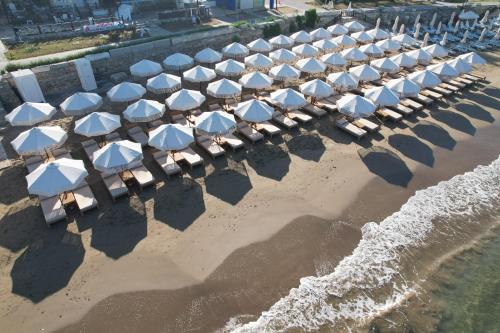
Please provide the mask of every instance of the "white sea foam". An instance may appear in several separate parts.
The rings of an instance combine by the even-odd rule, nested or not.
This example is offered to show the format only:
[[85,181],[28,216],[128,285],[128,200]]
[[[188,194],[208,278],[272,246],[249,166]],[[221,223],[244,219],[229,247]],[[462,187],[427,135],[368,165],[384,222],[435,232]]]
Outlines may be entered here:
[[[336,325],[339,321],[348,322],[358,322],[385,311],[400,303],[414,287],[394,282],[399,273],[400,259],[407,249],[413,248],[423,245],[436,227],[435,223],[446,223],[448,217],[472,217],[479,213],[494,209],[500,194],[500,157],[488,166],[479,166],[474,170],[415,193],[401,209],[378,224],[371,222],[362,227],[362,239],[352,254],[342,260],[331,274],[319,277],[306,277],[301,279],[299,287],[292,290],[259,317],[256,321],[237,325],[235,321],[230,321],[224,331],[231,331],[235,333],[264,332],[280,332],[293,328],[301,328],[305,330],[313,330],[325,325]],[[390,295],[378,300],[371,296],[371,292],[382,286],[391,287]],[[452,229],[456,226],[448,226]]]

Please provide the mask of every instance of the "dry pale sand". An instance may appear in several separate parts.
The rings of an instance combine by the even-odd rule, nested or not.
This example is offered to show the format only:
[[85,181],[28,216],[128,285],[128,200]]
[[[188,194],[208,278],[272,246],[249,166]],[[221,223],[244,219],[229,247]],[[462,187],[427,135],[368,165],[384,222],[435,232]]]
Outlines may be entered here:
[[[329,273],[340,259],[351,252],[360,237],[359,227],[369,221],[377,221],[399,208],[414,191],[491,161],[499,155],[499,80],[498,55],[489,55],[490,64],[484,68],[488,81],[465,90],[463,94],[439,103],[397,125],[386,123],[380,132],[358,143],[332,126],[331,119],[323,119],[301,129],[215,161],[208,161],[206,168],[180,178],[167,180],[147,157],[146,164],[159,181],[155,189],[149,189],[113,204],[94,173],[90,182],[101,207],[67,224],[61,223],[48,230],[36,201],[27,197],[23,166],[19,161],[13,167],[0,172],[4,190],[0,192],[0,298],[0,327],[7,332],[61,331],[66,332],[206,332],[222,327],[232,316],[248,313],[252,319],[297,285],[301,276]],[[83,158],[83,151],[73,142],[73,156]]]

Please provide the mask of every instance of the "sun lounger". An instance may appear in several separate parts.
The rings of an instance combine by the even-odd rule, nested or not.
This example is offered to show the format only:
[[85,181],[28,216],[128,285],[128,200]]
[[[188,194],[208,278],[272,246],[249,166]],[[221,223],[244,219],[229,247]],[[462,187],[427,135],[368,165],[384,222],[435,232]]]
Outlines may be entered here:
[[115,132],[114,132],[105,136],[105,139],[107,143],[115,142],[118,141],[122,140],[122,139],[119,133]]
[[378,109],[376,112],[376,114],[382,117],[383,119],[387,119],[387,118],[393,121],[401,121],[403,117],[402,116],[402,115],[392,110],[387,108],[382,108],[384,109]]
[[284,116],[281,112],[277,111],[276,110],[273,114],[272,119],[274,122],[288,129],[289,130],[298,126],[298,123],[288,117]]
[[401,115],[406,116],[407,116],[413,113],[415,111],[409,107],[405,106],[401,104],[399,104],[395,106],[389,106],[385,108],[391,110],[395,111]]
[[73,190],[73,194],[77,205],[81,214],[85,212],[94,208],[98,207],[98,203],[91,189],[88,184],[84,181],[77,189]]
[[236,107],[238,103],[236,99],[232,98],[226,101],[225,109],[229,111],[232,111]]
[[417,97],[412,97],[411,99],[415,101],[420,104],[427,105],[428,105],[432,104],[433,100],[433,99],[430,98],[420,93],[419,93]]
[[225,150],[220,146],[216,143],[213,140],[210,136],[200,135],[202,136],[196,136],[196,143],[202,148],[214,159],[217,157],[225,154]]
[[97,143],[94,139],[88,139],[90,140],[82,141],[81,143],[88,158],[92,163],[93,161],[93,155],[96,151],[100,149]]
[[413,99],[407,98],[402,98],[404,99],[400,99],[400,104],[404,106],[408,107],[416,111],[422,110],[423,109],[423,105],[412,100]]
[[135,142],[140,143],[143,147],[147,145],[149,139],[145,132],[139,126],[135,126],[133,127],[128,129],[127,131],[127,135]]
[[308,103],[301,109],[305,112],[309,114],[318,118],[319,118],[327,114],[327,112],[323,109],[317,106],[310,103]]
[[65,220],[67,216],[64,208],[59,196],[54,196],[49,198],[40,199],[40,205],[42,209],[46,223],[50,225],[61,220]]
[[461,89],[453,85],[446,83],[445,84],[444,82],[440,84],[436,87],[440,87],[451,91],[455,93],[459,91]]
[[25,165],[29,173],[33,172],[36,168],[44,163],[44,160],[40,157],[42,156],[36,156],[26,159]]
[[[158,119],[159,120],[155,120],[147,123],[147,127],[148,126],[150,130],[152,130],[164,124],[163,123],[162,121]],[[181,117],[183,116],[181,115],[180,115]]]
[[58,158],[59,156],[69,154],[69,151],[64,147],[62,147],[51,151],[51,155],[55,158]]
[[427,88],[427,89],[441,94],[445,96],[449,96],[454,93],[454,91],[447,89],[444,88],[439,86],[435,86],[437,87]]
[[293,110],[291,111],[287,111],[287,116],[293,120],[294,120],[301,123],[308,123],[312,121],[313,119],[312,117],[298,110]]
[[61,154],[55,157],[54,159],[56,160],[64,158],[71,159],[72,159],[72,157],[69,152],[68,152]]
[[173,115],[171,118],[173,123],[189,127],[193,127],[193,124],[188,121],[182,114],[176,114],[178,115]]
[[241,99],[242,101],[246,101],[254,99],[255,97],[254,95],[246,94],[247,95],[243,95]]
[[148,186],[153,185],[155,181],[154,177],[148,169],[144,166],[142,162],[139,162],[138,165],[131,168],[130,171],[139,185],[141,189],[141,190]]
[[367,119],[363,118],[360,118],[353,121],[352,120],[352,124],[356,126],[369,132],[374,132],[379,130],[380,129],[380,125],[373,122]]
[[362,137],[366,135],[367,133],[366,131],[350,123],[345,117],[341,117],[341,118],[335,120],[335,126],[354,136],[359,141]]
[[176,163],[171,155],[164,151],[160,151],[153,153],[153,157],[156,163],[160,166],[167,177],[169,177],[176,174],[180,174],[182,170],[180,166]]
[[178,151],[182,156],[186,162],[190,167],[190,169],[197,165],[203,165],[204,161],[202,157],[189,147],[186,148],[180,151]]
[[247,122],[243,121],[242,121],[238,123],[237,128],[237,132],[242,135],[246,138],[253,143],[255,143],[260,140],[264,140],[264,135],[255,129],[250,126]]
[[457,77],[454,80],[464,84],[466,85],[470,85],[476,82],[472,80],[470,80],[461,76]]
[[466,79],[468,79],[472,81],[476,82],[480,80],[484,79],[484,76],[479,76],[475,75],[468,73],[470,74],[463,74],[462,77]]
[[336,103],[333,103],[325,99],[321,100],[316,102],[316,106],[317,106],[327,111],[333,112],[337,111],[337,108]]
[[120,177],[116,174],[102,174],[102,177],[107,189],[113,200],[114,201],[118,198],[124,195],[128,195],[129,193],[128,189],[126,185]]
[[226,133],[228,134],[225,134],[220,137],[221,141],[221,143],[227,145],[234,151],[236,150],[244,147],[244,142],[235,136],[231,133]]
[[267,121],[263,121],[265,122],[257,123],[255,126],[256,129],[260,132],[268,135],[272,137],[272,136],[277,135],[281,133],[281,129],[278,127],[272,124]]
[[220,110],[222,109],[221,105],[217,103],[218,104],[212,104],[208,105],[208,110],[211,111]]
[[420,92],[421,95],[431,98],[435,100],[438,100],[443,98],[443,95],[439,93],[432,91],[428,89],[422,89]]
[[455,86],[461,89],[465,88],[466,86],[466,84],[459,82],[454,79],[449,80],[444,82],[447,83],[451,85]]

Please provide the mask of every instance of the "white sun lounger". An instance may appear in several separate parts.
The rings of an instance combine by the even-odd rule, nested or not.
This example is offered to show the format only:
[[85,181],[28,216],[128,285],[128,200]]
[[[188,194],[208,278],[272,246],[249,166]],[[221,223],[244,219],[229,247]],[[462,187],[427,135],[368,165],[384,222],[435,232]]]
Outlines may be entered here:
[[319,118],[327,114],[327,112],[323,109],[317,106],[310,103],[308,103],[301,109],[305,112],[309,114],[318,118]]
[[177,115],[172,115],[171,118],[173,123],[189,127],[193,127],[193,125],[181,114],[175,114]]
[[150,171],[144,166],[142,162],[138,161],[137,166],[131,167],[130,171],[139,185],[141,189],[141,190],[148,186],[153,185],[155,181],[154,177]]
[[418,103],[425,105],[429,105],[433,103],[433,99],[421,93],[419,93],[417,97],[410,98]]
[[460,89],[462,89],[466,87],[466,84],[459,82],[454,79],[450,79],[452,80],[444,81],[444,82],[457,87]]
[[352,135],[358,140],[359,140],[368,133],[364,130],[350,123],[345,117],[341,117],[341,118],[335,120],[335,126]]
[[356,126],[369,132],[374,132],[379,130],[380,129],[380,125],[373,122],[365,118],[360,118],[353,121],[352,120],[352,124]]
[[140,143],[142,147],[146,146],[148,143],[149,138],[148,137],[144,131],[139,126],[135,126],[133,127],[128,129],[127,131],[127,135],[135,142]]
[[122,140],[122,139],[119,133],[115,132],[113,132],[111,133],[106,135],[105,138],[106,142],[109,143],[110,143]]
[[77,205],[81,214],[85,212],[94,208],[98,207],[98,203],[91,189],[87,183],[83,182],[78,188],[72,191]]
[[67,217],[65,210],[59,196],[55,196],[47,198],[40,198],[40,205],[46,222],[49,226],[54,223],[63,220]]
[[202,157],[189,147],[185,148],[185,149],[178,151],[184,159],[191,169],[195,166],[199,165],[203,165],[204,161]]
[[475,83],[475,81],[468,79],[462,76],[461,76],[454,78],[454,80],[464,84],[467,85],[471,85]]
[[99,151],[99,147],[97,143],[94,139],[91,139],[83,141],[81,143],[88,158],[92,163],[93,161],[93,155],[98,149]]
[[58,148],[51,151],[51,155],[55,158],[58,158],[63,155],[69,155],[69,151],[64,147],[60,147],[62,148]]
[[159,151],[152,154],[155,161],[161,168],[167,177],[169,177],[173,175],[181,173],[182,170],[180,166],[176,163],[171,155],[164,151]]
[[257,142],[264,139],[264,135],[255,129],[250,126],[247,122],[243,121],[242,121],[238,123],[237,128],[237,132],[242,135],[250,141],[255,144]]
[[441,94],[445,96],[449,96],[455,92],[452,91],[439,86],[435,86],[437,87],[427,88],[427,89]]
[[414,111],[413,109],[400,103],[401,104],[399,104],[395,106],[389,106],[385,108],[388,109],[395,111],[401,115],[406,116],[407,116],[413,113]]
[[455,93],[459,91],[460,89],[460,88],[450,84],[446,83],[442,82],[444,83],[440,83],[437,87],[440,87],[451,91]]
[[337,111],[337,108],[336,103],[332,103],[332,102],[325,99],[323,99],[321,100],[316,102],[316,105],[321,108],[327,111],[333,112]]
[[443,94],[438,93],[428,89],[423,89],[420,91],[420,95],[421,94],[424,96],[431,98],[435,100],[439,100],[443,98]]
[[387,118],[393,121],[401,121],[403,117],[402,115],[392,110],[387,108],[382,108],[384,109],[378,109],[376,112],[376,114],[380,116],[384,119],[388,119]]
[[469,73],[470,74],[463,74],[462,77],[466,79],[471,80],[471,81],[476,82],[482,79],[485,79],[483,78],[485,77],[481,76],[482,77],[474,75]]
[[208,105],[208,110],[210,111],[221,110],[222,108],[222,106],[220,104],[216,103],[214,104],[212,104]]
[[[158,119],[147,123],[148,128],[151,130],[152,130],[164,124],[163,123],[161,120]],[[181,115],[180,115],[181,117],[183,116]]]
[[294,120],[301,123],[308,123],[312,121],[313,119],[312,117],[298,110],[290,110],[292,111],[287,111],[287,116],[293,120]]
[[124,195],[128,195],[129,193],[128,189],[126,185],[120,177],[116,174],[101,174],[102,176],[103,181],[113,201],[114,201],[118,198]]
[[281,133],[281,129],[267,121],[263,121],[265,122],[258,123],[255,125],[256,129],[260,132],[268,135],[272,137],[272,136],[277,135]]
[[424,106],[421,104],[409,98],[404,98],[400,99],[400,104],[404,106],[408,107],[416,111],[422,110]]
[[214,159],[217,157],[225,154],[225,150],[220,146],[216,143],[213,140],[210,136],[200,135],[202,136],[196,136],[196,143],[202,148]]
[[233,151],[244,147],[244,142],[235,136],[231,133],[226,133],[228,134],[225,134],[220,137],[221,139],[222,144],[228,145]]
[[44,163],[44,162],[40,157],[40,160],[34,161],[36,160],[32,160],[33,162],[29,164],[26,164],[26,169],[27,167],[28,173],[29,173],[33,172],[35,169]]
[[274,122],[288,129],[289,130],[294,128],[298,126],[298,123],[294,120],[288,117],[284,116],[281,112],[277,111],[276,110],[273,114],[272,119]]

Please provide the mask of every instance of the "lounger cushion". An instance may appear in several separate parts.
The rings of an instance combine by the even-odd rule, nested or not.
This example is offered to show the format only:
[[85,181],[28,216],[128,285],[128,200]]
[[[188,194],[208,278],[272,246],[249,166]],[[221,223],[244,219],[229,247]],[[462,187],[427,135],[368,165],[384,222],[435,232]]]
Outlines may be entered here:
[[57,195],[53,197],[47,198],[40,200],[40,205],[42,209],[45,219],[46,223],[49,225],[58,221],[66,219],[66,213],[63,206],[61,201]]

